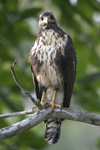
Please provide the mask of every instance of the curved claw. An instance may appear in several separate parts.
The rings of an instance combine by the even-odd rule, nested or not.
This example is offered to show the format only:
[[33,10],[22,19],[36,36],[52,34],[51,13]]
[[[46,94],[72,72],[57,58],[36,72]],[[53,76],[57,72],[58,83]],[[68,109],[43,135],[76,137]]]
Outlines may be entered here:
[[44,108],[47,109],[48,105],[48,103],[44,103]]
[[55,100],[57,92],[57,90],[55,90],[53,96],[52,102],[48,104],[48,106],[52,106],[51,111],[53,111],[54,107],[62,108],[61,107],[61,105],[57,104],[55,104]]
[[61,108],[62,106],[63,105],[56,104],[52,102],[47,105],[48,106],[52,106],[51,111],[53,111],[54,107],[56,107]]

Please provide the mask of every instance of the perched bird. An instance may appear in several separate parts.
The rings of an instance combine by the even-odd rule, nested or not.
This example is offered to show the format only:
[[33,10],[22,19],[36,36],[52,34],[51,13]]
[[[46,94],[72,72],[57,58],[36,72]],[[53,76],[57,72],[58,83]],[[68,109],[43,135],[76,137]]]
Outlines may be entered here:
[[[76,55],[74,46],[71,38],[68,34],[64,32],[58,24],[57,21],[54,16],[51,12],[45,12],[41,14],[40,13],[39,22],[39,33],[37,38],[34,44],[29,55],[29,62],[31,63],[31,67],[33,78],[37,99],[39,99],[41,105],[48,104],[47,106],[51,106],[51,110],[53,110],[55,106],[61,108],[61,106],[65,107],[69,107],[72,93],[76,74]],[[52,119],[45,120],[46,127],[45,130],[45,135],[44,137],[46,141],[50,144],[54,144],[59,140],[61,127],[62,119],[60,118],[54,118],[56,119],[50,118]]]

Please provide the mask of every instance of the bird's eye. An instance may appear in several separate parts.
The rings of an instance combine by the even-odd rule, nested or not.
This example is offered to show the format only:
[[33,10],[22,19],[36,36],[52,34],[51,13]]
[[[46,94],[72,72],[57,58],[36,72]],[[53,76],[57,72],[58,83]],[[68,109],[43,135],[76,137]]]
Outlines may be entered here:
[[51,15],[51,19],[54,19],[53,15]]
[[42,22],[43,21],[43,17],[41,17]]

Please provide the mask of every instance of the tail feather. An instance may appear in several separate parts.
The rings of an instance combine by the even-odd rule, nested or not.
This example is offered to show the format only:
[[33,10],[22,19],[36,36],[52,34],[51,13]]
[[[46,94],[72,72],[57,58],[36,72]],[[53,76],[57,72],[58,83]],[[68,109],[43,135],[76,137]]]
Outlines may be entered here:
[[45,136],[44,137],[48,144],[53,144],[57,143],[60,137],[61,125],[62,120],[60,119],[49,119],[45,121],[46,125],[45,132]]

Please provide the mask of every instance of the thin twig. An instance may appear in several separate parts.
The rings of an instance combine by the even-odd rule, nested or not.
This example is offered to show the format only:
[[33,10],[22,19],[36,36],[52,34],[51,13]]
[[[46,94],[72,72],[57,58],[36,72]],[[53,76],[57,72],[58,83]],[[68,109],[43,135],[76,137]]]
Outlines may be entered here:
[[24,89],[18,80],[14,72],[14,68],[16,64],[16,59],[13,64],[13,65],[10,66],[13,78],[16,83],[25,95],[36,105],[37,105],[39,109],[43,109],[43,106],[40,105],[37,100],[35,100],[29,92]]
[[0,118],[4,118],[17,116],[25,115],[29,114],[33,114],[34,113],[33,110],[29,110],[31,111],[24,111],[13,113],[4,114],[0,115]]

